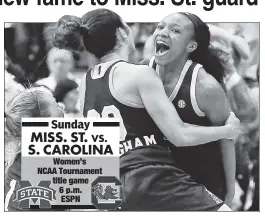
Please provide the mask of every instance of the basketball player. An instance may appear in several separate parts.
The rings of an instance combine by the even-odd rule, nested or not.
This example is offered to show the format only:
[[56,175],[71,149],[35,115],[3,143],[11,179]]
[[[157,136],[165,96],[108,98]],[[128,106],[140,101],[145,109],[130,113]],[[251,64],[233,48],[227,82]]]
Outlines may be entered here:
[[73,16],[64,16],[58,21],[57,28],[54,38],[54,45],[60,48],[78,51],[85,49],[96,56],[100,63],[86,73],[81,90],[82,110],[84,117],[117,117],[121,119],[121,142],[120,151],[121,155],[120,164],[123,199],[123,210],[218,210],[229,209],[226,205],[200,185],[193,182],[188,175],[176,168],[167,146],[164,146],[164,134],[175,146],[190,146],[224,138],[234,138],[237,133],[238,121],[232,114],[228,120],[229,125],[218,127],[196,127],[185,124],[181,121],[172,104],[167,97],[160,79],[154,70],[148,66],[134,65],[126,62],[135,49],[131,30],[116,13],[105,9],[99,9],[88,12],[81,18]]
[[[218,126],[223,125],[229,115],[230,109],[229,104],[224,89],[222,88],[225,70],[224,65],[219,58],[220,51],[210,46],[210,34],[208,26],[196,15],[188,13],[176,13],[168,16],[159,23],[152,37],[155,44],[155,55],[151,59],[141,62],[154,68],[162,80],[167,95],[174,105],[182,121],[186,123],[194,124],[204,126],[209,126],[214,125]],[[224,139],[220,141],[217,141],[194,147],[181,147],[171,146],[172,154],[179,168],[190,174],[195,181],[206,186],[206,188],[225,201],[230,206],[234,195],[235,173],[235,153],[233,144],[233,140]]]
[[19,182],[21,179],[21,117],[63,117],[63,111],[56,102],[52,95],[48,94],[46,89],[40,88],[32,88],[22,92],[15,96],[6,109],[5,116],[5,196],[5,211],[15,211],[20,210],[17,201],[13,201],[14,197],[14,190],[19,187]]

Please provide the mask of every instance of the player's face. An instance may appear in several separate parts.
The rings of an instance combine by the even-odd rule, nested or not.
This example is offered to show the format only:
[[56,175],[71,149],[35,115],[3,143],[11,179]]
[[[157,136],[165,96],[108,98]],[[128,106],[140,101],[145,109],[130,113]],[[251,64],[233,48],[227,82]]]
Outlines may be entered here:
[[179,14],[172,14],[163,19],[158,25],[154,33],[155,53],[156,62],[160,65],[165,65],[172,62],[180,57],[185,54],[188,54],[188,47],[192,40],[194,35],[194,28],[192,23],[185,15]]

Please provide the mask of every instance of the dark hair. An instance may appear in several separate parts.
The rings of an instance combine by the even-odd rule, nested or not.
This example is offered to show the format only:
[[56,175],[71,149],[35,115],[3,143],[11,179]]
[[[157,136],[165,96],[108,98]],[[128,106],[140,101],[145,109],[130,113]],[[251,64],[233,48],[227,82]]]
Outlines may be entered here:
[[57,24],[57,28],[53,40],[54,46],[63,49],[68,49],[76,51],[82,51],[85,49],[89,52],[93,54],[98,58],[102,57],[108,53],[113,50],[116,44],[116,34],[117,28],[124,26],[119,15],[112,11],[105,9],[97,9],[87,13],[81,18],[74,16],[67,15],[60,18]]
[[201,64],[203,66],[207,73],[211,74],[220,84],[223,84],[224,80],[225,72],[224,64],[220,58],[219,59],[218,51],[214,47],[210,46],[210,33],[209,28],[206,23],[205,23],[197,16],[193,14],[189,13],[180,13],[188,17],[192,22],[194,26],[195,32],[195,39],[198,45],[196,50],[191,53],[189,58],[194,62]]
[[75,81],[68,79],[64,80],[63,80],[58,83],[55,89],[54,94],[53,94],[57,102],[63,102],[63,100],[67,93],[73,90],[78,88],[78,84]]

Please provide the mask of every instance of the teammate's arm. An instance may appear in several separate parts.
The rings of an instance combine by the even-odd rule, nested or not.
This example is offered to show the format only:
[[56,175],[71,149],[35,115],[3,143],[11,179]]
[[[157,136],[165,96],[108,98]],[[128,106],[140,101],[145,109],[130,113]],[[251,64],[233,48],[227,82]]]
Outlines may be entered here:
[[135,77],[136,82],[139,94],[145,107],[149,114],[160,129],[169,141],[173,144],[177,146],[193,146],[206,143],[212,141],[218,140],[224,138],[234,138],[237,134],[239,125],[239,121],[236,119],[235,125],[228,125],[220,127],[202,127],[184,124],[177,113],[172,103],[168,98],[166,94],[161,80],[152,68],[144,66],[138,66],[137,72],[139,75]]
[[[224,91],[220,84],[210,75],[206,73],[203,69],[201,69],[198,78],[196,86],[196,95],[199,108],[204,112],[207,118],[211,121],[213,125],[220,126],[224,124],[229,115],[230,111],[230,107]],[[234,141],[226,139],[222,139],[220,143],[222,157],[224,170],[225,174],[226,188],[226,192],[225,201],[230,207],[234,196],[235,188],[235,167],[236,169]]]

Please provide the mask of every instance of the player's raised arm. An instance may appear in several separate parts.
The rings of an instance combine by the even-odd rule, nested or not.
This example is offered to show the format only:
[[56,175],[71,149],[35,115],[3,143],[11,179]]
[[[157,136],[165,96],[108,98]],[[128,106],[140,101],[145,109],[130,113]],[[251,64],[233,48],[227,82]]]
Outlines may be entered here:
[[193,146],[210,142],[225,138],[234,138],[238,134],[239,128],[239,121],[233,114],[229,117],[227,125],[220,127],[208,127],[196,126],[183,123],[173,105],[168,98],[165,92],[162,82],[158,76],[153,69],[146,66],[141,66],[141,68],[138,72],[141,76],[136,77],[138,89],[139,94],[147,111],[157,125],[166,137],[170,142],[177,146]]

